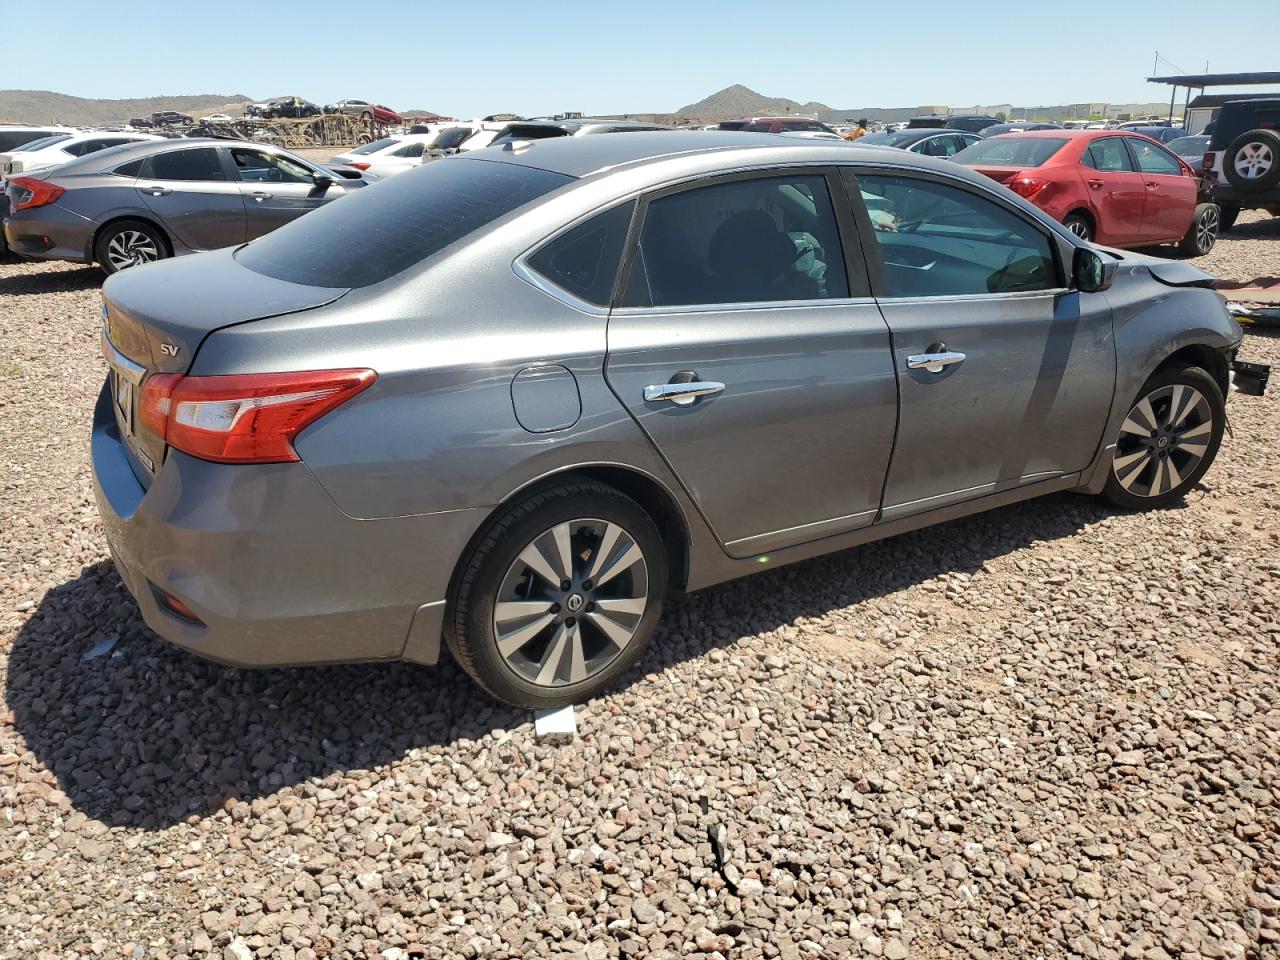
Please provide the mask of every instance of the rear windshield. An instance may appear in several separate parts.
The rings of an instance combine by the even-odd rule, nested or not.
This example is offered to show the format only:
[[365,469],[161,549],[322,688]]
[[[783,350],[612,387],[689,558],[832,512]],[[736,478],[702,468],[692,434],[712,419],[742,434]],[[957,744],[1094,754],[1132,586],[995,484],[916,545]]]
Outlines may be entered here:
[[1024,137],[1005,135],[976,143],[957,153],[950,159],[961,164],[1033,167],[1040,166],[1061,149],[1068,141],[1064,138]]
[[241,264],[257,273],[294,283],[333,288],[362,287],[377,283],[406,269],[500,217],[570,182],[574,178],[531,167],[483,160],[446,158],[362,189],[330,203],[248,244],[234,255]]
[[44,130],[28,130],[22,131],[0,130],[0,152],[9,152],[34,140],[48,138],[52,131]]
[[59,134],[45,137],[41,139],[26,143],[14,149],[12,152],[34,152],[72,138],[70,134]]
[[468,127],[442,129],[430,144],[434,149],[455,149],[470,137],[473,131]]
[[1190,136],[1173,140],[1165,145],[1175,153],[1185,158],[1200,158],[1207,151],[1210,138],[1202,136]]
[[897,146],[912,143],[922,138],[918,131],[901,131],[893,133],[885,132],[874,134],[869,134],[859,139],[858,145],[876,145]]
[[365,155],[378,152],[395,144],[400,142],[401,138],[395,137],[377,140],[354,149],[348,152],[354,155]]

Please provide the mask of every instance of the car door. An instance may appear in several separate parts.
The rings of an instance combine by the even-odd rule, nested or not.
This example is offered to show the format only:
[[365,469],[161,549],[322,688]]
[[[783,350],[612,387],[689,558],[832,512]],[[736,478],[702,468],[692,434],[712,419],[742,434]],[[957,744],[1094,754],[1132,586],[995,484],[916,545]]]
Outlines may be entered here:
[[817,168],[791,168],[700,180],[644,198],[630,245],[624,289],[609,318],[606,374],[610,386],[671,467],[729,554],[744,557],[868,525],[875,520],[893,439],[897,400],[888,330],[868,290],[849,208],[835,173]]
[[229,151],[245,207],[247,239],[255,239],[318,207],[342,193],[342,188],[335,184],[316,184],[312,170],[286,155],[262,149],[233,147]]
[[1125,139],[1135,165],[1144,182],[1146,195],[1141,231],[1144,241],[1156,242],[1180,239],[1191,225],[1198,197],[1197,179],[1185,174],[1181,164],[1166,148],[1138,137],[1129,137]]
[[1096,239],[1104,243],[1125,243],[1142,242],[1142,227],[1147,191],[1142,177],[1137,173],[1123,137],[1115,136],[1093,140],[1081,156],[1080,171],[1097,223]]
[[865,168],[850,176],[850,195],[863,198],[865,209],[857,211],[864,227],[874,289],[892,334],[900,399],[899,428],[884,493],[882,517],[887,521],[1084,470],[1097,452],[1114,389],[1115,362],[1110,309],[1104,296],[1068,289],[1053,234],[1021,211],[977,186],[937,176]]
[[160,219],[164,227],[186,246],[195,250],[205,250],[239,244],[245,241],[245,208],[238,185],[228,173],[220,147],[201,146],[166,151],[149,156],[135,187],[145,205]]

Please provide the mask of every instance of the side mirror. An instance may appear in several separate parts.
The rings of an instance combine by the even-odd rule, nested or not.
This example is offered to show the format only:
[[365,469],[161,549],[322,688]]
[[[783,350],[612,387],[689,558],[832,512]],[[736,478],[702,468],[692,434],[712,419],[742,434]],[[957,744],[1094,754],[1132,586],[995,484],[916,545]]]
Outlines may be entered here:
[[326,189],[334,183],[333,177],[326,173],[316,171],[312,173],[312,180],[316,187],[322,189]]
[[1076,248],[1073,257],[1072,275],[1075,287],[1081,291],[1090,293],[1103,291],[1112,286],[1117,270],[1117,261],[1086,248]]

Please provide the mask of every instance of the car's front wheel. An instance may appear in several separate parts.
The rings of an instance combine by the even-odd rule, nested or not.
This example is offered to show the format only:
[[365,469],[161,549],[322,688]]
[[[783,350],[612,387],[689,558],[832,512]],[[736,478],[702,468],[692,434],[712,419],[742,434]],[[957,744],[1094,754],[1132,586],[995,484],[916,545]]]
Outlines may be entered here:
[[142,221],[128,220],[110,224],[98,237],[95,244],[95,258],[107,274],[113,274],[125,269],[166,258],[170,255],[165,239],[155,227]]
[[1220,231],[1220,209],[1215,203],[1201,203],[1196,206],[1190,227],[1179,245],[1179,249],[1185,256],[1194,257],[1206,255],[1213,249]]
[[446,620],[446,639],[457,662],[482,687],[497,699],[526,708],[550,708],[582,701],[600,692],[629,668],[644,651],[660,616],[667,583],[666,550],[652,518],[634,500],[605,485],[579,480],[544,489],[508,509],[493,524],[465,560],[456,579]]
[[1121,426],[1103,496],[1115,505],[1125,509],[1154,509],[1181,499],[1200,479],[1212,463],[1220,445],[1226,420],[1224,399],[1218,384],[1205,370],[1192,366],[1176,366],[1157,372],[1143,386]]

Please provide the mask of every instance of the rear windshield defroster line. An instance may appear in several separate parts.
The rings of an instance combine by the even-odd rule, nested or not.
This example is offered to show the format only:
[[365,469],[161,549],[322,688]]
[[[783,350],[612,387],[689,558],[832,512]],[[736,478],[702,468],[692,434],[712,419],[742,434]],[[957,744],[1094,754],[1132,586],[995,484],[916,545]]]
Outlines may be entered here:
[[332,202],[246,245],[235,254],[237,261],[254,272],[293,283],[332,288],[366,287],[395,275],[480,228],[571,181],[572,177],[531,167],[469,158],[446,158],[358,190]]

